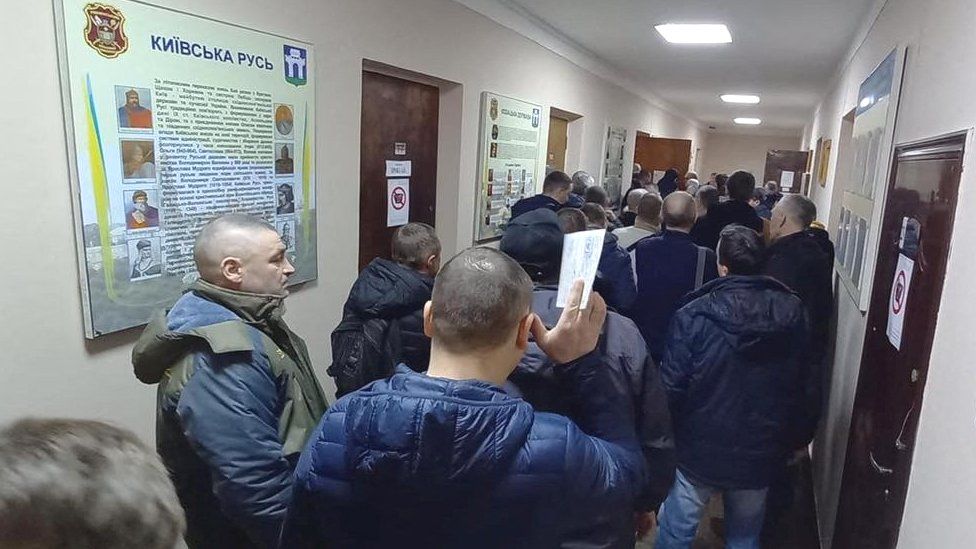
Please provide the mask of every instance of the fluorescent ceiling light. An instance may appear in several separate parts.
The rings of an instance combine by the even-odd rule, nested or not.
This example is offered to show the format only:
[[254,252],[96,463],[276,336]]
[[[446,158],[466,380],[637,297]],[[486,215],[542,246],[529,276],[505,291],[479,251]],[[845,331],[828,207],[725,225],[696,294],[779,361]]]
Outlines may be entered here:
[[717,44],[732,43],[732,38],[726,24],[670,24],[655,25],[655,28],[667,42],[678,44]]
[[758,104],[761,98],[757,95],[725,94],[720,96],[721,100],[727,103],[750,104]]
[[859,104],[860,108],[865,108],[873,104],[874,102],[874,97],[872,96],[867,96],[863,98]]
[[734,119],[734,123],[742,125],[758,125],[762,123],[762,120],[758,118],[739,117]]

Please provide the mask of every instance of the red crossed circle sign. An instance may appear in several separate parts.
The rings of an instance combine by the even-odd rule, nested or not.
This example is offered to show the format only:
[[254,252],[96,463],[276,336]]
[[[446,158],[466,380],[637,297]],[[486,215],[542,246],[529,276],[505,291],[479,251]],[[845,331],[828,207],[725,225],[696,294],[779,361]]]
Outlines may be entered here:
[[904,270],[902,270],[897,273],[894,292],[894,300],[892,306],[893,312],[897,314],[903,310],[906,298],[906,274]]
[[407,201],[407,194],[405,190],[402,186],[397,186],[392,189],[391,195],[391,203],[394,209],[399,210],[403,209],[406,205]]

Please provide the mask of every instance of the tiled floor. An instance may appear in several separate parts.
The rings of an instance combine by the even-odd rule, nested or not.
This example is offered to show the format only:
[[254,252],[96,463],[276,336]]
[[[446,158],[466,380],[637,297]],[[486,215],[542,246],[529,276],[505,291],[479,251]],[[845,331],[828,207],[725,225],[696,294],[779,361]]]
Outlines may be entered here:
[[[807,459],[799,462],[797,480],[794,486],[794,503],[785,513],[777,525],[763,532],[763,549],[820,549],[811,481],[810,461]],[[725,546],[721,531],[722,507],[720,498],[713,498],[699,528],[698,535],[692,549],[720,549]],[[652,549],[654,545],[653,540],[656,532],[652,532],[646,540],[637,542],[636,549]]]

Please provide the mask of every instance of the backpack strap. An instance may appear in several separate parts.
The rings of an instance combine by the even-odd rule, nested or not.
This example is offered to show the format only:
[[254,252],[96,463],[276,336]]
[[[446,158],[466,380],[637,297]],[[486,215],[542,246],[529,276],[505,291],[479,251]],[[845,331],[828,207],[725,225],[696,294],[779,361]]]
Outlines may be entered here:
[[698,246],[697,249],[698,253],[697,258],[697,262],[695,284],[695,288],[696,290],[702,286],[704,281],[704,277],[706,258],[706,248]]

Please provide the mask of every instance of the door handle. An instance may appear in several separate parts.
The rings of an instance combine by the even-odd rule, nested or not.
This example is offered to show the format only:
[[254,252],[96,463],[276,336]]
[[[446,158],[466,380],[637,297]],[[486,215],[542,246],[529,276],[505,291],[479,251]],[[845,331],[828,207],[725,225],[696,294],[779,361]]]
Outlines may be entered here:
[[875,471],[879,474],[884,475],[889,475],[893,473],[893,469],[888,468],[883,466],[878,463],[874,457],[873,452],[869,452],[869,456],[870,462]]

